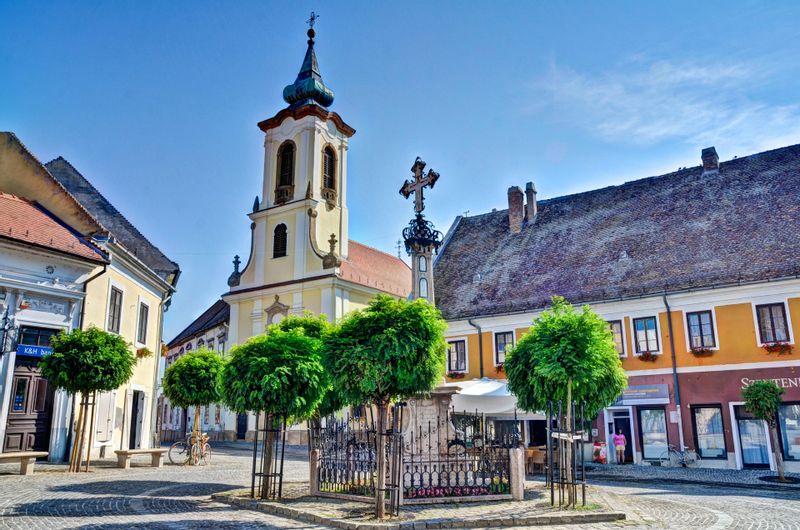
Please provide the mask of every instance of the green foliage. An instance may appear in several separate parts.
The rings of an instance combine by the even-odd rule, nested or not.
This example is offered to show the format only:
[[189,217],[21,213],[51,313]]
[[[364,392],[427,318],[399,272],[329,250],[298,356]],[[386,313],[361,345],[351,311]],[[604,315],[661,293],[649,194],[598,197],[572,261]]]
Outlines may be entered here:
[[268,334],[253,337],[243,344],[231,349],[231,355],[222,372],[221,383],[222,399],[228,407],[237,412],[254,411],[286,415],[296,420],[307,418],[317,409],[330,383],[320,358],[322,343],[320,339],[306,335],[303,329],[296,328],[285,331],[278,326],[271,326]]
[[62,332],[50,338],[53,353],[43,358],[39,365],[43,376],[55,387],[72,393],[101,391],[110,391],[124,384],[131,378],[136,359],[128,344],[120,336],[103,331],[95,327],[84,330],[76,329],[68,333]]
[[204,406],[219,401],[218,381],[224,365],[223,359],[215,352],[204,348],[184,354],[166,369],[162,382],[165,395],[173,406],[185,408],[196,406]]
[[386,295],[379,295],[364,309],[350,313],[330,334],[326,344],[326,358],[336,386],[347,403],[376,402],[408,397],[414,394],[432,390],[444,375],[446,346],[444,335],[446,325],[439,311],[426,301],[418,300],[411,302],[395,299]]
[[769,380],[759,380],[752,382],[742,390],[742,397],[745,402],[746,409],[757,418],[766,421],[772,428],[777,424],[776,417],[785,391],[774,382]]
[[[272,327],[285,331],[300,329],[307,336],[324,342],[334,327],[328,321],[325,315],[316,316],[307,310],[303,316],[291,315]],[[324,396],[317,409],[318,416],[325,417],[338,411],[348,404],[343,399],[340,393],[336,391],[332,383],[332,378],[328,371],[331,364],[326,358],[326,348],[320,347],[321,362],[326,369],[326,388]]]
[[586,305],[578,312],[564,298],[555,296],[552,300],[552,307],[536,318],[531,329],[506,356],[504,367],[506,372],[510,391],[517,397],[518,405],[528,411],[545,410],[548,400],[566,402],[568,381],[572,380],[572,398],[578,403],[586,401],[586,418],[594,417],[599,410],[613,403],[627,386],[627,379],[614,345],[608,324]]

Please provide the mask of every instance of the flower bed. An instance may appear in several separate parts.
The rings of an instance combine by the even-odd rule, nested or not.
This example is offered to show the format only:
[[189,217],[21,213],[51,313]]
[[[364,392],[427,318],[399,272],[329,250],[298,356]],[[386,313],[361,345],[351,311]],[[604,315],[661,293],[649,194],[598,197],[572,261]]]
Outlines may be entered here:
[[443,486],[421,487],[407,487],[404,491],[404,497],[408,499],[426,498],[462,497],[507,494],[510,493],[510,486],[507,480],[500,481],[497,477],[487,486]]

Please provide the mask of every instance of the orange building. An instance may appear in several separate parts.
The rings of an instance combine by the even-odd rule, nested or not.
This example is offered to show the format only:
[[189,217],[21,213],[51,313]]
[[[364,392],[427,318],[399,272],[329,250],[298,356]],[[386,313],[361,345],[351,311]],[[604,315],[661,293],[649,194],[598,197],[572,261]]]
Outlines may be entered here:
[[[575,304],[589,304],[610,325],[630,385],[618,402],[598,414],[593,431],[594,438],[603,441],[621,430],[628,440],[626,460],[637,463],[656,462],[669,445],[697,450],[704,466],[733,468],[774,466],[766,423],[752,418],[742,406],[741,391],[751,380],[772,379],[786,391],[779,416],[779,442],[788,470],[800,471],[800,352],[794,345],[800,330],[800,144],[719,163],[715,148],[703,149],[701,166],[579,194],[537,201],[534,185],[509,188],[509,209],[455,220],[434,266],[438,304],[449,324],[448,379],[505,378],[502,368],[506,348],[514,345],[554,294],[562,295]],[[524,428],[530,444],[544,436],[544,422],[527,421]]]

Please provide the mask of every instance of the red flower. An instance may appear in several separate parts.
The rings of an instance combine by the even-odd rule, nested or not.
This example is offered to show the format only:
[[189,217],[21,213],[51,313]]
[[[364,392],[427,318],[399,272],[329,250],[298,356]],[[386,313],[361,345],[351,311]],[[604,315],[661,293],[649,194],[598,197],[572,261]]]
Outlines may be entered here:
[[793,349],[792,345],[785,341],[775,341],[768,343],[764,344],[763,348],[770,354],[774,353],[778,355],[787,355],[792,353]]

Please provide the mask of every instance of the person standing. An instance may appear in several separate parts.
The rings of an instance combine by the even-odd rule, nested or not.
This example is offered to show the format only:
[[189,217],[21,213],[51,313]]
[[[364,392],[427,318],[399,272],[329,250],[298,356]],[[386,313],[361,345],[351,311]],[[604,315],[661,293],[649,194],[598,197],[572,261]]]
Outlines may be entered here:
[[613,435],[613,443],[616,450],[617,464],[624,464],[625,458],[626,438],[621,429],[619,429],[617,434]]

